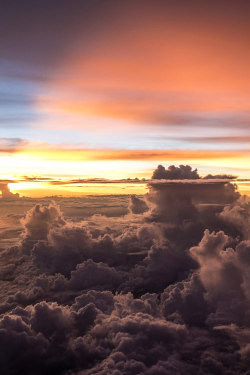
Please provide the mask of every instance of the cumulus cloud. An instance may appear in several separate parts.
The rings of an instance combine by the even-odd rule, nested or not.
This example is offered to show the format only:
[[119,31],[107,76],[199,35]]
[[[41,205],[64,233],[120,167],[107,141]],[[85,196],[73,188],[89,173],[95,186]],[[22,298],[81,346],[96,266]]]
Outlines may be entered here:
[[148,207],[145,201],[142,199],[138,197],[135,196],[137,195],[131,195],[130,198],[129,204],[129,208],[130,212],[134,213],[135,214],[141,214],[148,210]]
[[64,224],[64,220],[62,219],[61,214],[59,207],[55,206],[56,205],[51,205],[47,207],[41,207],[40,205],[36,205],[30,210],[22,221],[22,223],[25,229],[24,237],[30,239],[31,241],[46,240],[49,232],[50,228],[54,228]]
[[165,166],[159,165],[155,171],[153,172],[152,179],[157,179],[176,180],[193,179],[197,179],[201,177],[197,174],[197,169],[193,170],[191,169],[193,168],[188,165],[180,165],[179,167],[175,167],[174,165],[169,166],[166,170]]
[[234,249],[226,246],[229,240],[228,236],[224,232],[210,233],[207,229],[199,245],[190,249],[192,257],[198,261],[199,265],[199,277],[206,291],[206,300],[213,306],[214,310],[207,318],[208,323],[213,325],[238,323],[236,324],[241,325],[246,319],[246,324],[249,324],[250,301],[249,299],[249,278],[248,274],[249,270],[249,253],[249,244],[245,241],[240,242]]
[[[84,220],[73,220],[66,217],[55,203],[43,206],[37,205],[29,210],[21,221],[23,229],[19,243],[1,252],[0,283],[1,287],[0,320],[1,368],[4,374],[60,374],[64,375],[107,374],[171,374],[232,375],[247,374],[249,367],[250,307],[250,276],[249,200],[239,196],[233,183],[215,180],[209,182],[193,178],[189,181],[153,181],[149,183],[150,192],[143,197],[131,196],[129,203],[130,213],[118,218],[96,215]],[[81,204],[79,199],[74,204]]]
[[17,193],[15,193],[15,194],[11,192],[8,186],[8,183],[2,182],[0,182],[0,190],[2,194],[2,199],[10,199],[17,198],[15,199],[19,198],[19,194]]
[[117,287],[123,280],[126,275],[123,276],[123,272],[119,271],[112,267],[110,267],[104,263],[96,263],[89,259],[84,262],[77,265],[76,269],[71,272],[71,277],[69,282],[69,286],[74,289],[83,290],[95,287],[106,290],[115,290]]

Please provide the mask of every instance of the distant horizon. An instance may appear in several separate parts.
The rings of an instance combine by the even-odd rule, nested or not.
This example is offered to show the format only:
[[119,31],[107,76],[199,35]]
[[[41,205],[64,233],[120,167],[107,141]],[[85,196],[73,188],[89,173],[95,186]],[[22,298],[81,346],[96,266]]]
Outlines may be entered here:
[[[18,194],[22,197],[33,198],[52,197],[54,196],[77,197],[96,194],[99,195],[118,195],[122,194],[126,195],[135,194],[145,194],[148,189],[148,184],[152,179],[152,170],[150,178],[137,178],[139,177],[131,178],[129,177],[121,179],[95,178],[79,178],[81,177],[71,178],[63,177],[59,178],[35,176],[23,176],[22,178],[10,180],[0,180],[0,185],[6,184],[11,194]],[[201,178],[192,181],[196,182],[201,181],[206,182],[205,177],[208,176],[211,178],[206,181],[211,183],[220,182],[232,182],[236,183],[240,192],[247,195],[250,195],[250,185],[249,188],[243,183],[250,181],[250,179],[241,179],[236,176],[228,174],[222,175],[217,175],[207,174],[209,175],[198,176]],[[184,181],[190,182],[193,180],[187,179],[179,180],[169,179],[165,179],[171,183]]]

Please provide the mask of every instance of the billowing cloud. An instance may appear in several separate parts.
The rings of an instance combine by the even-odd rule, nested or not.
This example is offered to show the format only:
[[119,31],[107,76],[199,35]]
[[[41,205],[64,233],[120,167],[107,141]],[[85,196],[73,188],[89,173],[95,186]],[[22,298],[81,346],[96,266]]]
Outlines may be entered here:
[[11,192],[8,186],[8,183],[4,182],[1,182],[0,180],[0,190],[2,194],[2,199],[6,199],[17,198],[20,196],[18,195],[20,194],[16,193],[15,194]]
[[[249,201],[237,193],[234,185],[226,180],[196,180],[151,181],[149,193],[142,197],[131,196],[130,211],[123,216],[110,218],[98,215],[78,220],[66,217],[55,203],[48,206],[37,205],[29,210],[21,221],[23,226],[20,242],[2,251],[0,273],[1,296],[0,339],[2,351],[0,358],[1,369],[7,375],[23,373],[30,374],[40,374],[49,373],[78,375],[89,374],[201,374],[247,374],[249,363],[250,302]],[[75,198],[74,204],[79,206],[81,198]]]
[[197,169],[193,170],[192,169],[189,165],[183,166],[185,165],[180,165],[179,167],[175,167],[174,165],[169,166],[166,170],[165,167],[161,165],[159,165],[155,171],[153,173],[152,179],[157,179],[174,180],[195,179],[199,179],[199,176],[197,172]]
[[146,200],[144,200],[140,198],[135,196],[136,195],[131,195],[130,198],[129,206],[129,210],[134,214],[141,214],[148,210],[148,207],[145,201]]

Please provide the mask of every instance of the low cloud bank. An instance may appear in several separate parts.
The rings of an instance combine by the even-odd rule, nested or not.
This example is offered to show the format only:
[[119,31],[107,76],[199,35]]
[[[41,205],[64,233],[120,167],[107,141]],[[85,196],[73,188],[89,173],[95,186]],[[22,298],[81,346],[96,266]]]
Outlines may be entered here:
[[[46,207],[35,205],[22,220],[23,234],[19,244],[4,251],[1,255],[0,277],[2,286],[0,310],[2,314],[0,320],[1,368],[4,374],[63,374],[67,375],[100,374],[144,374],[148,375],[197,374],[202,375],[217,374],[230,375],[249,374],[250,306],[250,240],[249,236],[250,202],[238,194],[233,184],[226,181],[209,183],[151,183],[149,193],[142,198],[131,196],[128,214],[120,218],[108,218],[97,215],[86,221],[72,222],[63,217],[59,207],[54,204]],[[198,172],[188,168],[189,173]]]
[[2,197],[2,199],[8,199],[17,198],[15,199],[19,198],[19,194],[17,193],[15,193],[15,194],[11,192],[8,186],[8,183],[1,183],[0,181],[0,190]]

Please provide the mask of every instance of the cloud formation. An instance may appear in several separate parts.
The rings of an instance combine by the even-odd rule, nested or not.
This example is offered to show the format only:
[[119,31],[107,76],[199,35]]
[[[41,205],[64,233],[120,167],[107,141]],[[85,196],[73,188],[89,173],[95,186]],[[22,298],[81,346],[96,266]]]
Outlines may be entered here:
[[235,375],[249,374],[250,300],[249,286],[250,252],[249,224],[250,220],[250,203],[245,197],[240,197],[232,183],[218,180],[173,181],[169,183],[163,181],[150,184],[150,192],[143,197],[132,196],[129,204],[130,210],[124,216],[113,218],[95,215],[88,219],[74,221],[65,217],[55,203],[48,206],[37,205],[29,210],[22,220],[23,230],[19,243],[4,250],[1,254],[0,280],[1,290],[0,317],[1,369],[7,375],[24,374],[60,374],[64,375],[103,374],[174,374],[178,375],[207,374]]
[[193,170],[192,169],[189,165],[183,166],[185,165],[180,165],[179,167],[175,167],[174,165],[169,166],[166,170],[165,167],[161,165],[159,165],[153,174],[152,179],[158,179],[175,180],[194,179],[198,179],[200,178],[197,172],[197,169]]
[[1,182],[0,180],[0,190],[2,194],[2,199],[8,199],[15,198],[19,198],[19,194],[17,193],[15,193],[15,194],[11,192],[8,186],[8,182]]

